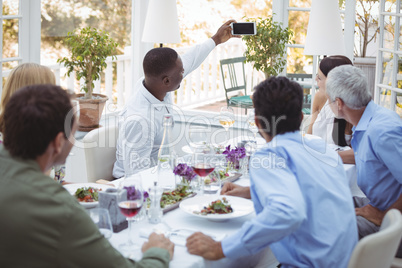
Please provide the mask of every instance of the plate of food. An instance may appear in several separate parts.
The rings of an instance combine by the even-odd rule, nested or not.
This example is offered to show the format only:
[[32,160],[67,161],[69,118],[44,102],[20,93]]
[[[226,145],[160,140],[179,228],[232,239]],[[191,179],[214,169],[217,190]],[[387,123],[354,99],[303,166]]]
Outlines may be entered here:
[[[175,189],[170,191],[166,190],[163,192],[160,203],[164,213],[166,213],[170,211],[179,207],[180,202],[188,198],[192,197],[196,195],[197,194],[184,188],[177,188]],[[147,207],[149,207],[151,201],[148,197],[147,202]]]
[[251,200],[243,198],[231,196],[195,196],[195,197],[184,200],[180,203],[180,209],[185,212],[191,215],[213,221],[224,221],[241,217],[246,216],[254,212],[254,208],[253,203]]
[[71,183],[73,184],[68,184],[64,185],[64,188],[72,195],[76,198],[78,202],[86,208],[90,208],[95,207],[98,205],[98,193],[112,187],[107,185],[94,183]]

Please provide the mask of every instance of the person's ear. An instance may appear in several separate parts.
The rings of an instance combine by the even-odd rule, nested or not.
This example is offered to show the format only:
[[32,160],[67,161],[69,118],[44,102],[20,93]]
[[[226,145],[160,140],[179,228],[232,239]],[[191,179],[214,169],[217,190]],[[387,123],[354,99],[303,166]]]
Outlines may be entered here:
[[165,86],[168,86],[170,84],[170,80],[168,76],[164,76],[166,77],[163,77],[162,81]]
[[254,119],[255,123],[257,128],[259,129],[261,125],[256,115],[255,114]]
[[63,132],[59,132],[56,136],[53,141],[53,144],[54,150],[56,154],[60,154],[64,145],[65,142],[67,141],[65,137]]
[[345,104],[343,100],[339,98],[337,98],[335,99],[338,110],[339,111],[340,111],[344,108]]

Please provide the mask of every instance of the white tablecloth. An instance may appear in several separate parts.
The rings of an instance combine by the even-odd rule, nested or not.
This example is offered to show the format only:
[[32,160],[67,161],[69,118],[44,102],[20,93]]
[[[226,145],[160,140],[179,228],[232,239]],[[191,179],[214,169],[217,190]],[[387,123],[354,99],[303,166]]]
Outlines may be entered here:
[[[186,247],[176,245],[174,256],[169,267],[178,267],[182,268],[189,267],[240,267],[276,267],[278,263],[272,252],[269,248],[254,256],[233,260],[225,258],[218,261],[208,261],[198,256],[192,255],[188,253]],[[222,234],[231,235],[241,228],[243,223],[255,217],[255,213],[247,216],[222,222],[214,222],[204,219],[192,216],[184,212],[178,208],[163,215],[163,220],[167,225],[173,229],[186,229],[204,232],[211,235],[222,236]],[[140,236],[140,230],[151,230],[156,226],[144,220],[133,224],[133,241],[141,245],[147,240]],[[152,181],[156,178],[156,170],[152,168],[141,172],[145,190],[152,185]],[[113,246],[117,249],[119,244],[126,241],[128,233],[128,228],[118,233],[114,233],[110,241]],[[239,179],[236,183],[244,186],[249,185],[249,179]],[[119,180],[111,182],[117,186]],[[141,257],[137,253],[134,258]]]
[[[265,268],[276,267],[278,263],[270,249],[268,248],[256,255],[236,260],[223,259],[218,261],[208,261],[198,256],[190,255],[187,251],[186,247],[176,245],[174,256],[171,262],[171,267],[236,267],[263,267]],[[241,227],[243,223],[255,217],[255,214],[223,222],[212,222],[207,220],[192,216],[182,211],[178,208],[164,215],[163,220],[167,225],[173,229],[187,229],[204,232],[208,234],[220,236],[225,233],[228,236],[235,233]],[[344,166],[351,191],[353,196],[364,196],[356,183],[356,165],[344,164]],[[140,230],[151,230],[156,226],[151,224],[146,220],[133,224],[133,241],[141,245],[147,240],[140,236]],[[143,171],[141,174],[143,180],[144,188],[148,189],[157,178],[156,167]],[[110,241],[118,250],[118,245],[126,241],[128,233],[128,228],[112,236]],[[235,183],[245,186],[249,186],[250,181],[244,177],[239,180]],[[237,143],[243,141],[245,137],[238,137],[227,142],[230,144],[237,145]],[[257,145],[262,146],[265,142],[262,138],[257,137]],[[118,187],[118,180],[111,182]],[[140,258],[141,254],[139,253],[134,258]]]

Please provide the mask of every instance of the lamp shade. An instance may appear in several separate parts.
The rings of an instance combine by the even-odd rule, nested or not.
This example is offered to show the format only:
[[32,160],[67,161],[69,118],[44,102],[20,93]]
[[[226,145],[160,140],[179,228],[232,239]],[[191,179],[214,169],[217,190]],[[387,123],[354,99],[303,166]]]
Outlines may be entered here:
[[345,55],[345,47],[338,2],[338,0],[312,0],[312,4],[310,14],[306,39],[304,51],[305,55]]
[[142,40],[143,42],[162,43],[179,43],[181,42],[176,3],[176,0],[150,0],[148,7],[143,33]]

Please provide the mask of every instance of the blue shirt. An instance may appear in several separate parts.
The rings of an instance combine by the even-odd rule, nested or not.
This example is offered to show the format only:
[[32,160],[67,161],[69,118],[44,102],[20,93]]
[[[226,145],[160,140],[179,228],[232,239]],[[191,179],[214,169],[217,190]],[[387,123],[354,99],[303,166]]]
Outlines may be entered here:
[[303,139],[299,131],[276,136],[253,156],[250,163],[251,195],[257,215],[253,220],[246,222],[236,234],[227,238],[222,241],[223,253],[229,258],[237,258],[241,256],[254,254],[265,247],[269,246],[279,262],[285,267],[347,267],[348,262],[358,238],[356,220],[352,198],[342,162],[337,153],[326,146],[324,141],[320,139],[310,140]]
[[371,205],[381,210],[386,210],[397,200],[402,193],[402,121],[396,113],[380,106],[371,101],[366,107],[364,112],[356,127],[353,130],[352,147],[354,151],[357,170],[357,183],[369,200]]

